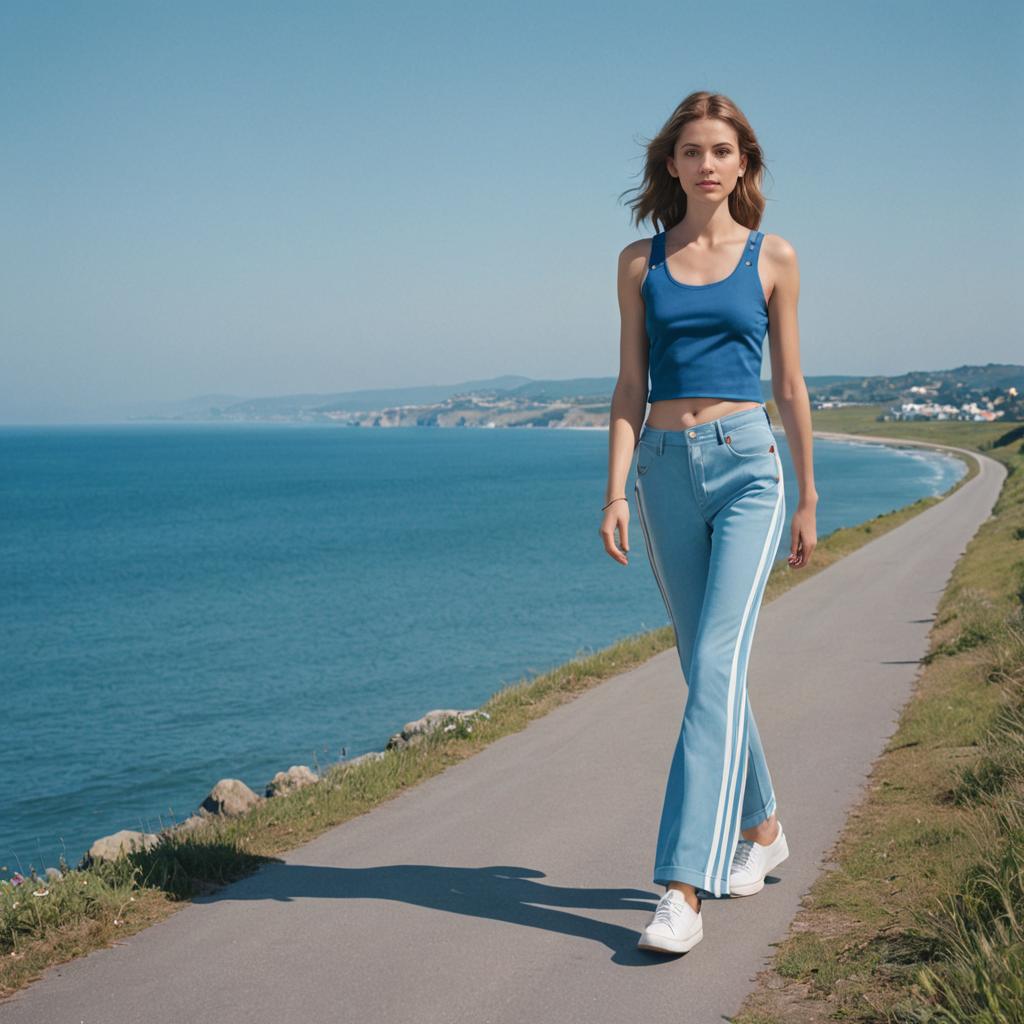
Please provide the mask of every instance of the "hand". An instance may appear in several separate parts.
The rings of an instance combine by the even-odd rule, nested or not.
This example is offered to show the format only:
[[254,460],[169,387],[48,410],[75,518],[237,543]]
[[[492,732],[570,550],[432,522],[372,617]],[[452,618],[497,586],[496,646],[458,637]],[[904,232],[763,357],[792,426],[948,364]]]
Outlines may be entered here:
[[803,568],[809,564],[813,551],[816,546],[816,516],[814,508],[798,508],[793,516],[791,527],[791,550],[787,560],[790,567],[794,569]]
[[[615,501],[605,509],[602,524],[599,530],[606,552],[614,559],[624,565],[628,565],[626,554],[629,550],[628,536],[629,512],[628,502],[622,498]],[[617,528],[622,549],[616,546],[615,536]]]

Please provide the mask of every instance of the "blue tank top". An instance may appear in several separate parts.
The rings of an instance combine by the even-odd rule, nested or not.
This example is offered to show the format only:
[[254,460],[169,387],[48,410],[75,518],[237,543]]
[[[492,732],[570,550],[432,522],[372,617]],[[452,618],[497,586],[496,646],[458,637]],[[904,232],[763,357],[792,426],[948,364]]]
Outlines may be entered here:
[[737,400],[763,401],[760,379],[762,347],[768,324],[768,310],[758,272],[758,258],[764,233],[752,229],[737,266],[727,278],[704,285],[686,285],[675,280],[669,272],[665,257],[665,231],[653,236],[648,269],[640,290],[646,304],[645,321],[649,344],[650,402],[674,398],[703,396]]

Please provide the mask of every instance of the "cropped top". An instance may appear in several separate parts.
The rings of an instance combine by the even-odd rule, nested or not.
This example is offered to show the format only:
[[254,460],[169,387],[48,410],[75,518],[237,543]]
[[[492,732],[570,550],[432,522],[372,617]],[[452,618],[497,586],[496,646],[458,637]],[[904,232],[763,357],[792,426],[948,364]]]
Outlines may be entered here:
[[752,229],[737,266],[727,278],[704,285],[689,285],[676,281],[669,272],[665,255],[665,231],[653,236],[648,269],[640,289],[645,303],[645,322],[649,343],[650,402],[674,398],[703,396],[737,400],[764,401],[760,381],[763,342],[768,324],[768,310],[758,272],[758,259],[764,234]]

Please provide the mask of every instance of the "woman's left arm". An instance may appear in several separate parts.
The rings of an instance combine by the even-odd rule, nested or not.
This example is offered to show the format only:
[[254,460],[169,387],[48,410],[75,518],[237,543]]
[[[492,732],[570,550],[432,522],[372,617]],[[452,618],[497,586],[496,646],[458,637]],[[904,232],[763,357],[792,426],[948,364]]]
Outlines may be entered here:
[[818,497],[814,482],[812,421],[809,397],[800,363],[798,318],[799,268],[796,251],[790,243],[778,235],[766,234],[762,244],[762,254],[766,259],[774,283],[768,305],[772,387],[773,397],[783,423],[788,447],[795,467],[799,496],[791,527],[791,550],[787,561],[793,569],[808,565],[816,543],[816,513]]

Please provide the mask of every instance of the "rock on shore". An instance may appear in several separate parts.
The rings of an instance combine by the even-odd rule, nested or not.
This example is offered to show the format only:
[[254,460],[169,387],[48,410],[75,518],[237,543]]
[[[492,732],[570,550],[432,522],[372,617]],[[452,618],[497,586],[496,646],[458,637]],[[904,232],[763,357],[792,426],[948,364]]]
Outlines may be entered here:
[[[135,850],[148,850],[158,844],[165,835],[189,832],[213,818],[232,818],[244,815],[267,800],[286,795],[320,781],[320,777],[306,765],[293,765],[286,771],[278,772],[266,786],[262,797],[239,779],[226,778],[219,781],[190,817],[157,833],[146,833],[124,829],[96,840],[83,858],[79,868],[85,869],[97,861],[112,861]],[[405,725],[401,731],[390,736],[385,750],[367,752],[353,759],[339,762],[346,770],[368,761],[383,758],[388,750],[405,747],[421,741],[426,735],[443,726],[446,731],[456,728],[458,724],[476,715],[489,718],[486,712],[475,709],[462,710],[436,709]]]

